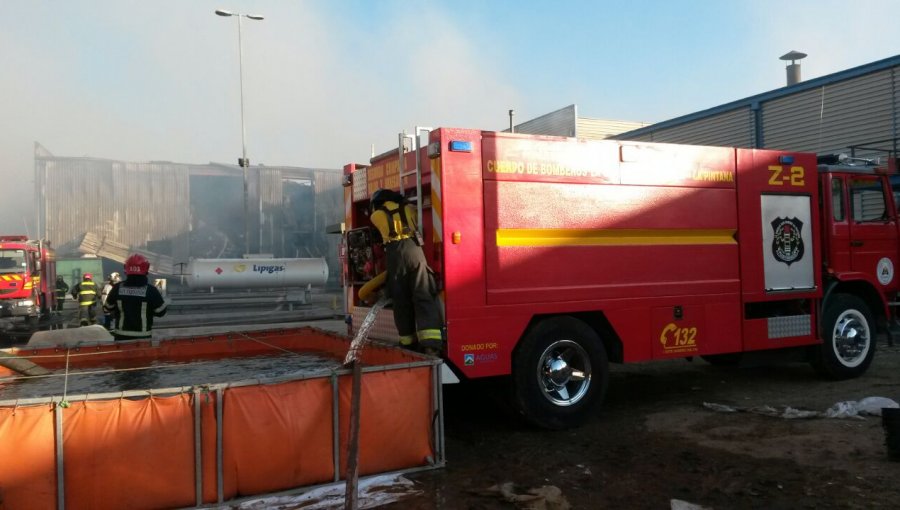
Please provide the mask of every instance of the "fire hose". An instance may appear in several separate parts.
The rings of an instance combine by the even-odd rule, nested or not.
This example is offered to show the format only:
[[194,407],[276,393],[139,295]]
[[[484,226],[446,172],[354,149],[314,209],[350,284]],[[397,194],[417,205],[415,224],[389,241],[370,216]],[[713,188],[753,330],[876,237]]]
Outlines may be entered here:
[[383,271],[363,285],[358,292],[359,300],[366,301],[368,297],[384,284],[386,279],[386,271]]

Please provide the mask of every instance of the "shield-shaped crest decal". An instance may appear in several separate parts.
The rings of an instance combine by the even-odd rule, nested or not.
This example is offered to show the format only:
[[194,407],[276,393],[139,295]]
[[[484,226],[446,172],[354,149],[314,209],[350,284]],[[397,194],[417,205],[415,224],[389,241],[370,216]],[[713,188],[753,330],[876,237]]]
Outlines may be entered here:
[[773,228],[774,234],[772,245],[772,252],[775,259],[788,265],[789,266],[796,261],[801,260],[804,254],[804,245],[801,234],[803,222],[796,218],[783,218],[779,217],[771,222]]

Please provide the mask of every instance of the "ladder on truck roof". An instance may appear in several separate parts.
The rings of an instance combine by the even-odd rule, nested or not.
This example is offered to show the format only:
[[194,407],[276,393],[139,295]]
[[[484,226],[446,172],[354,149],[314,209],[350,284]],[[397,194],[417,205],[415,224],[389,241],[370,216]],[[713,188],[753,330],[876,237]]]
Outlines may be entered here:
[[[403,184],[403,178],[412,175],[416,175],[416,193],[414,198],[417,210],[417,218],[416,225],[419,235],[424,235],[422,224],[423,210],[422,187],[422,171],[419,154],[421,147],[420,135],[423,133],[429,133],[434,129],[429,127],[416,126],[414,134],[407,134],[405,130],[398,134],[398,148],[400,192],[402,196],[406,196],[405,186]],[[404,163],[404,157],[407,138],[411,141],[411,145],[415,155],[414,160],[414,168],[405,172]],[[408,199],[413,200],[413,196]]]

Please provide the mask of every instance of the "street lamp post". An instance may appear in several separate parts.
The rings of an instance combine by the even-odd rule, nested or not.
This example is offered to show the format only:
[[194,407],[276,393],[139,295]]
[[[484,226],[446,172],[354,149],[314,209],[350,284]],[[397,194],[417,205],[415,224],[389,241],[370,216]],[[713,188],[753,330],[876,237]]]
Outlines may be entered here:
[[[237,13],[225,10],[217,9],[214,14],[225,17],[237,17],[238,21],[239,65],[241,120],[242,156],[239,160],[239,164],[242,168],[243,174],[243,202],[245,230],[245,254],[250,254],[250,237],[249,198],[248,170],[249,164],[246,147],[246,134],[244,118],[243,70],[242,59],[243,61],[242,40],[242,25],[241,18],[245,17],[252,20],[262,21],[265,17],[258,15]],[[261,213],[261,195],[260,197],[260,215]],[[263,234],[260,230],[260,239]]]

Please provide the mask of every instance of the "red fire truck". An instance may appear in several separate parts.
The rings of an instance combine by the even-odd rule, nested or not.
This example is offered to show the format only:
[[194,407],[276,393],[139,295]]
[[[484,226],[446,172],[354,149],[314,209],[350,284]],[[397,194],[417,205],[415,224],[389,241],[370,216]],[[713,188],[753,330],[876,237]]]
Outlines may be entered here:
[[0,319],[23,318],[27,324],[35,324],[41,315],[48,315],[56,306],[55,285],[55,254],[48,241],[30,240],[21,234],[11,236],[0,236]]
[[[420,210],[424,249],[439,286],[446,321],[446,360],[464,378],[511,375],[515,406],[531,422],[551,429],[574,426],[591,415],[605,396],[609,364],[699,356],[713,363],[734,361],[741,352],[786,349],[803,355],[821,374],[838,380],[865,373],[874,356],[877,331],[886,328],[899,289],[897,208],[891,180],[897,170],[836,160],[820,166],[815,154],[622,141],[600,141],[447,128],[429,130],[427,146],[401,149],[345,167],[344,278],[352,324],[358,326],[368,309],[357,293],[384,268],[367,213],[369,196],[380,187],[402,191]],[[389,311],[381,314],[373,334],[386,340],[395,335]]]

